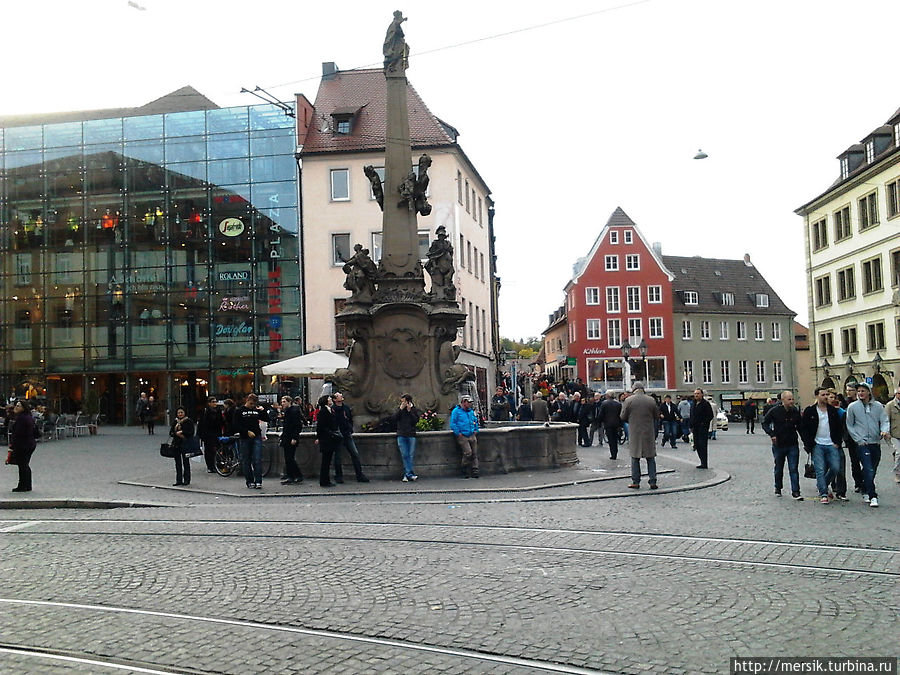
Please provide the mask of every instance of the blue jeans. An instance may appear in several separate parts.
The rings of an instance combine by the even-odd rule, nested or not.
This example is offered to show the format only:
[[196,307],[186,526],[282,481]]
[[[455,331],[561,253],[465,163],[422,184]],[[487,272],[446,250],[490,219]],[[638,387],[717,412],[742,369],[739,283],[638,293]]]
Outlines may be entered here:
[[839,474],[841,466],[840,456],[842,452],[832,444],[825,445],[819,444],[815,444],[813,448],[812,457],[816,473],[817,488],[820,497],[824,497],[828,495],[828,485],[833,477]]
[[662,445],[664,445],[668,439],[672,448],[676,448],[676,441],[678,436],[679,426],[679,421],[662,421],[663,429],[663,434]]
[[242,470],[247,484],[249,485],[257,483],[262,484],[262,441],[260,437],[252,439],[241,439],[240,444],[241,450]]
[[398,436],[397,441],[404,467],[404,477],[409,478],[415,475],[413,467],[414,463],[414,457],[416,441],[415,437]]
[[773,445],[772,450],[774,458],[774,475],[775,489],[780,490],[783,488],[783,476],[785,460],[787,458],[789,476],[792,495],[799,494],[800,490],[798,464],[799,466],[799,446],[781,446]]
[[690,428],[690,422],[689,418],[685,419],[682,419],[680,424],[681,424],[682,437],[688,437],[691,431]]
[[[641,475],[640,458],[631,457],[631,476],[632,484],[639,485],[640,483]],[[648,482],[651,486],[657,484],[657,475],[656,462],[655,458],[646,458],[648,473]]]
[[357,481],[364,477],[362,469],[360,456],[353,437],[344,434],[342,442],[337,445],[334,452],[333,461],[335,480],[343,480],[341,449],[346,449],[352,461]]
[[880,444],[859,444],[858,451],[863,473],[863,492],[871,498],[877,498],[874,480],[881,457],[881,448]]

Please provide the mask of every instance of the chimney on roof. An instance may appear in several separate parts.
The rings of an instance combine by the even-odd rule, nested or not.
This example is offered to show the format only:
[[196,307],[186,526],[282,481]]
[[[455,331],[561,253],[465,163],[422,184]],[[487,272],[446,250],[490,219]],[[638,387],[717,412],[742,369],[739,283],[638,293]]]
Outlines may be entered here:
[[751,259],[749,253],[745,253],[743,259],[745,266],[750,267],[752,267]]
[[335,62],[322,62],[322,76],[324,80],[328,80],[333,79],[334,75],[338,72],[338,68]]
[[662,246],[661,242],[653,242],[651,246],[651,247],[653,251],[656,255],[661,257],[662,255]]

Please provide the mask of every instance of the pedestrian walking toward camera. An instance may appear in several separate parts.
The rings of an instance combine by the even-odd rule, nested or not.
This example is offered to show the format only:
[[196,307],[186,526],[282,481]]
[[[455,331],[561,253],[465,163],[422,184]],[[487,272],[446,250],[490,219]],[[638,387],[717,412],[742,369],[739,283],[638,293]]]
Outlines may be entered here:
[[503,387],[498,386],[490,402],[490,419],[493,421],[508,421],[510,408],[508,399],[504,391]]
[[834,500],[833,494],[829,492],[828,486],[834,476],[840,472],[840,445],[842,440],[843,428],[839,414],[832,406],[828,405],[828,390],[819,386],[815,391],[816,403],[806,408],[802,413],[800,432],[806,452],[811,454],[816,473],[817,486],[820,502],[825,505]]
[[[839,448],[840,460],[840,469],[838,473],[832,477],[831,487],[837,499],[843,501],[848,501],[846,496],[847,486],[846,478],[845,474],[846,470],[846,456],[842,449]],[[842,428],[842,434],[846,437],[846,426],[845,422],[846,410],[841,407],[839,399],[834,391],[829,390],[827,402],[840,416]]]
[[592,444],[592,439],[589,430],[593,423],[598,410],[595,406],[593,398],[584,402],[580,402],[577,421],[578,425],[578,444],[583,447],[590,447]]
[[679,433],[678,411],[677,407],[672,401],[671,395],[665,394],[663,402],[659,407],[659,414],[663,428],[663,432],[661,444],[663,446],[669,441],[673,449],[677,449],[676,440]]
[[863,473],[864,499],[872,507],[878,507],[875,479],[881,456],[880,440],[890,441],[889,421],[883,405],[878,401],[872,399],[870,387],[864,383],[860,383],[857,388],[857,400],[847,407],[846,424],[848,433],[857,444]]
[[[846,429],[846,415],[844,421],[843,441],[846,446],[854,485],[855,492],[862,493],[864,481],[862,467],[860,460],[858,446]],[[857,400],[857,386],[855,382],[850,382],[845,387],[845,397],[841,407],[846,411],[850,405]]]
[[215,473],[215,458],[219,445],[219,439],[225,432],[225,423],[223,414],[219,407],[217,397],[210,395],[207,399],[207,405],[204,409],[197,424],[197,434],[204,446],[204,457],[208,473]]
[[146,427],[147,418],[149,411],[149,402],[147,392],[141,392],[138,400],[136,404],[135,412],[141,424],[142,428]]
[[600,411],[603,400],[602,392],[594,392],[592,401],[593,407],[593,417],[588,430],[588,445],[592,444],[595,433],[597,437],[598,446],[603,446],[604,430]]
[[653,398],[645,393],[643,383],[639,381],[633,384],[633,394],[625,400],[620,413],[621,420],[629,423],[630,431],[629,449],[631,458],[631,483],[628,487],[634,489],[640,489],[641,471],[641,458],[646,459],[649,487],[653,490],[657,489],[656,452],[655,436],[656,432],[656,424],[659,414],[657,403]]
[[296,461],[296,451],[304,421],[302,411],[299,405],[294,404],[290,396],[282,396],[281,401],[281,406],[283,413],[282,433],[280,443],[283,450],[285,477],[280,484],[296,484],[302,482],[303,478],[302,473]]
[[600,407],[599,416],[600,420],[603,425],[609,446],[609,458],[613,460],[617,459],[618,449],[618,438],[619,430],[622,424],[620,416],[622,408],[622,404],[618,401],[612,391],[606,391],[606,399],[602,403]]
[[893,472],[895,482],[900,483],[900,386],[895,391],[894,397],[885,407],[885,411],[888,416],[889,426],[889,430],[894,459]]
[[145,421],[148,432],[148,435],[155,435],[155,426],[158,413],[158,406],[155,397],[151,395],[148,398],[148,406],[145,417]]
[[694,448],[700,462],[697,468],[702,469],[708,469],[708,444],[709,424],[714,419],[712,407],[705,397],[702,389],[698,388],[694,392],[694,398],[690,413],[690,425],[694,440]]
[[176,481],[173,486],[190,486],[191,478],[190,458],[186,453],[188,449],[188,441],[194,437],[195,429],[194,421],[187,417],[185,408],[180,407],[175,410],[175,419],[170,427],[169,434],[172,440],[170,444],[175,453],[174,457],[176,473]]
[[531,406],[532,417],[534,421],[540,421],[544,422],[549,421],[550,417],[549,407],[547,402],[543,397],[542,393],[539,391],[533,395],[533,400]]
[[784,465],[787,460],[792,499],[801,501],[799,474],[799,433],[801,425],[801,419],[800,412],[794,404],[794,397],[791,391],[783,391],[780,398],[781,404],[772,406],[763,418],[762,427],[765,432],[772,439],[772,449],[774,461],[774,487],[776,496],[782,496]]
[[451,411],[450,426],[454,434],[457,445],[461,452],[461,462],[462,474],[464,478],[479,478],[479,468],[477,448],[477,435],[479,428],[477,417],[472,409],[472,397],[465,395],[460,398],[460,404]]
[[418,477],[414,471],[414,459],[416,443],[416,425],[420,417],[420,413],[414,405],[411,394],[405,393],[400,398],[398,409],[393,416],[393,420],[396,426],[397,442],[404,469],[403,482],[416,481]]
[[333,411],[333,401],[331,395],[323,395],[318,400],[318,405],[316,411],[316,440],[321,456],[319,481],[321,487],[335,487],[335,483],[331,481],[330,473],[333,456],[336,448],[342,442],[343,438],[338,425],[337,419]]
[[240,448],[243,472],[247,487],[251,489],[262,489],[262,434],[261,421],[265,420],[263,409],[258,404],[258,397],[252,393],[247,395],[244,405],[235,409],[234,416],[235,429],[240,438]]
[[30,405],[24,401],[17,401],[13,408],[13,418],[9,428],[9,451],[6,463],[18,466],[18,484],[11,492],[28,492],[32,490],[32,473],[30,467],[30,461],[36,446],[36,430],[35,421],[31,413]]
[[333,461],[334,465],[334,478],[336,483],[344,483],[343,477],[341,451],[345,448],[351,459],[354,469],[357,482],[370,482],[363,472],[359,452],[353,438],[353,412],[351,407],[345,403],[343,393],[335,392],[332,396],[334,413],[338,423],[338,427],[341,432],[342,440],[335,449]]

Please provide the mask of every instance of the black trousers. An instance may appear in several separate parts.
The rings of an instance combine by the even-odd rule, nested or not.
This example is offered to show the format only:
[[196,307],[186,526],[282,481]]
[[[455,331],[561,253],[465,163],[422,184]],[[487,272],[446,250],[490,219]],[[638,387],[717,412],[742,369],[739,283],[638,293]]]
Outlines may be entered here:
[[609,445],[610,457],[616,460],[618,451],[618,443],[619,427],[606,427],[606,435]]
[[297,445],[292,445],[290,441],[284,441],[283,450],[285,475],[288,479],[295,480],[302,480],[303,476],[295,458]]
[[708,467],[708,441],[709,433],[708,427],[703,429],[693,429],[694,443],[694,447],[700,461],[700,466],[705,468]]
[[176,473],[176,483],[187,485],[190,484],[191,478],[190,458],[186,455],[180,452],[174,457]]
[[32,473],[30,467],[30,460],[34,450],[26,450],[24,451],[16,451],[14,452],[17,463],[19,476],[18,489],[31,491],[32,487]]
[[212,472],[215,471],[215,459],[216,453],[219,447],[219,442],[217,437],[203,437],[204,453],[204,457],[208,471]]
[[857,443],[848,437],[845,437],[846,444],[850,462],[851,472],[854,484],[854,488],[862,488],[864,483],[862,467],[859,456],[859,452]]
[[334,454],[335,444],[330,441],[323,443],[320,439],[319,446],[321,455],[320,474],[320,485],[325,486],[331,484],[330,472]]
[[585,447],[590,447],[592,444],[592,438],[589,432],[589,424],[579,424],[578,431],[578,444]]

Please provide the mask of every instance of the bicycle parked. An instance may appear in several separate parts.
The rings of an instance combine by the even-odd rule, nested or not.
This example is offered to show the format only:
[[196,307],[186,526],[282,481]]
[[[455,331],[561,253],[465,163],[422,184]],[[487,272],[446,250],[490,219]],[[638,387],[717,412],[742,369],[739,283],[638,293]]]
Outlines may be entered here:
[[[236,471],[241,472],[240,438],[236,436],[225,436],[218,439],[220,444],[216,452],[214,463],[215,469],[220,476],[227,477],[231,475]],[[264,442],[262,450],[262,477],[268,476],[273,463],[273,448]]]

